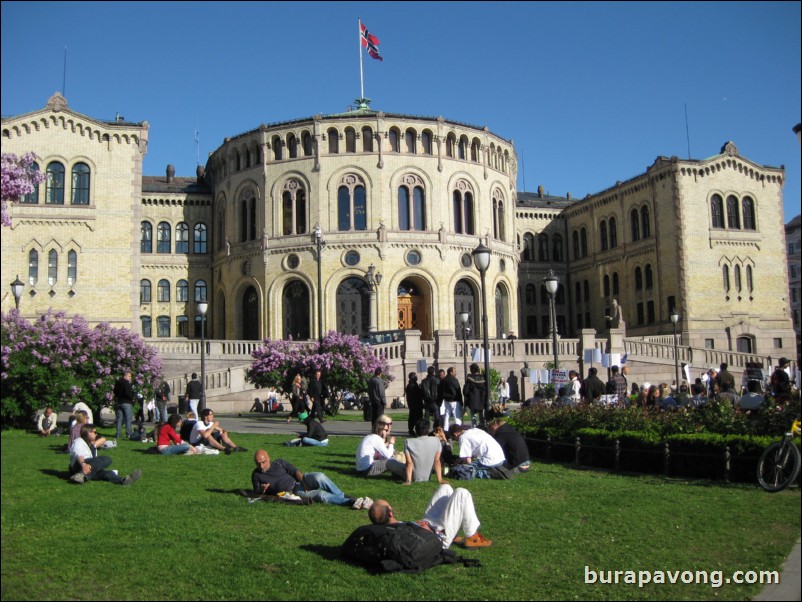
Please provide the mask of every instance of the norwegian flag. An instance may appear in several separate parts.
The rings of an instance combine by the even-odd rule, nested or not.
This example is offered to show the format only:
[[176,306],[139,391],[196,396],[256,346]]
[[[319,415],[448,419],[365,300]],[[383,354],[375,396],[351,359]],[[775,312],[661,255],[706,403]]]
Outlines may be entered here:
[[381,61],[383,61],[383,59],[379,52],[378,47],[380,43],[379,39],[374,35],[370,33],[364,24],[360,22],[361,40],[362,46],[367,49],[369,55],[374,59]]

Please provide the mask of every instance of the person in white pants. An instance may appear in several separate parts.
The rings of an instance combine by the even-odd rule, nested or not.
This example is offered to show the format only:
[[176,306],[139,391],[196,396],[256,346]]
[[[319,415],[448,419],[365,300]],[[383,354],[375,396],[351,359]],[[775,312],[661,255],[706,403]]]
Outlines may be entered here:
[[[471,492],[463,488],[453,489],[448,483],[439,486],[430,500],[421,521],[417,521],[418,525],[437,534],[441,539],[443,548],[447,548],[453,543],[469,548],[490,547],[493,543],[478,532],[480,522],[476,514]],[[370,520],[375,524],[391,524],[399,522],[395,516],[394,511],[386,500],[376,500],[369,512]],[[464,534],[461,538],[457,535],[461,529]]]

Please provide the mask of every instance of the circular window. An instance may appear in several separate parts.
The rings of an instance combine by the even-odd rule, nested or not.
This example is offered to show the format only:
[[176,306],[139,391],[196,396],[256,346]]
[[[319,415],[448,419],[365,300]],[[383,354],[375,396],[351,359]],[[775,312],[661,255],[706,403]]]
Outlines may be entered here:
[[408,252],[406,258],[409,265],[415,266],[420,264],[422,259],[420,252],[416,251],[417,250],[413,250]]
[[353,266],[357,265],[360,261],[360,254],[356,251],[351,250],[347,252],[344,259],[346,265]]
[[504,272],[506,268],[506,263],[504,259],[501,259],[499,262],[499,268],[501,272]]
[[472,258],[470,254],[466,253],[461,256],[461,265],[465,268],[470,268],[472,265]]
[[287,266],[291,269],[297,269],[300,264],[300,260],[299,256],[295,254],[291,254],[287,259]]

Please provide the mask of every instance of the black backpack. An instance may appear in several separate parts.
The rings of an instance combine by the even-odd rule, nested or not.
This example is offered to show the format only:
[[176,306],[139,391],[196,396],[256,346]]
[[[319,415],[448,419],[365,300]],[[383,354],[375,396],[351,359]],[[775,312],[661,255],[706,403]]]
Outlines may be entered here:
[[390,525],[366,525],[355,530],[341,547],[341,555],[348,560],[361,564],[377,572],[398,572],[417,573],[437,565],[461,562],[466,566],[479,566],[478,560],[459,557],[451,551],[442,548],[442,542],[436,534],[413,523],[395,523]]

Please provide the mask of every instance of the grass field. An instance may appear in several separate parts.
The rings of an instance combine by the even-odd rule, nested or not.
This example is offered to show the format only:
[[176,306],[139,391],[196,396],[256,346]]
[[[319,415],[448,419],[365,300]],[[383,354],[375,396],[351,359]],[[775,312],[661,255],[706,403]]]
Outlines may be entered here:
[[[472,491],[484,534],[496,542],[490,549],[457,552],[482,560],[483,567],[441,566],[419,575],[373,575],[337,559],[337,548],[352,530],[368,521],[365,512],[330,506],[298,506],[261,502],[250,504],[233,490],[250,487],[251,452],[228,456],[164,457],[144,452],[148,445],[129,441],[108,452],[121,475],[142,467],[144,478],[128,488],[100,482],[78,486],[66,481],[67,455],[55,453],[64,438],[46,440],[18,431],[2,432],[2,599],[260,599],[264,600],[611,599],[750,599],[761,589],[760,585],[711,584],[639,585],[585,584],[585,566],[592,570],[720,570],[724,580],[736,571],[778,570],[800,533],[800,495],[798,489],[770,495],[753,485],[737,485],[611,474],[536,463],[530,474],[512,481],[473,481],[460,484]],[[284,448],[286,436],[238,435],[236,440],[252,451],[263,446],[274,458],[283,457],[306,472],[325,471],[347,494],[389,499],[401,519],[419,519],[436,483],[401,486],[389,478],[361,479],[352,470],[357,437],[333,438],[329,448]]]

